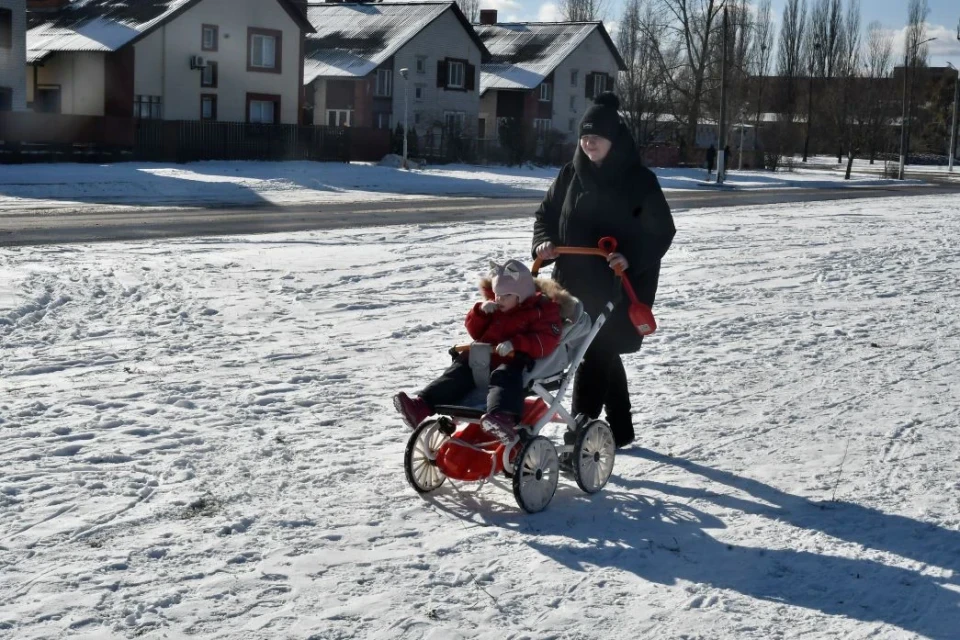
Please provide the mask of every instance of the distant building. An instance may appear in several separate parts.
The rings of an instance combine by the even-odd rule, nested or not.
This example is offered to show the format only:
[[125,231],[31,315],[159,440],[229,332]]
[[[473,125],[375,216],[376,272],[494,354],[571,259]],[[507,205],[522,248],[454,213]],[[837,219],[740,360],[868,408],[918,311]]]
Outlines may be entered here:
[[506,118],[517,118],[534,127],[541,138],[550,130],[561,132],[569,139],[576,139],[579,120],[596,95],[614,90],[617,74],[627,67],[602,22],[519,23],[498,23],[496,10],[483,10],[480,24],[474,26],[491,55],[491,61],[482,65],[480,83],[481,100],[479,113],[481,137],[497,139],[498,124]]
[[311,29],[298,6],[287,0],[30,0],[27,31],[28,97],[35,111],[69,114],[172,120],[212,120],[263,123],[297,123],[302,109],[301,57],[303,32]]
[[[405,94],[409,127],[420,135],[434,131],[453,131],[465,134],[475,131],[479,102],[479,66],[490,54],[454,2],[379,3],[310,3],[307,7],[307,16],[315,32],[306,36],[304,70],[308,108],[313,123],[335,126],[353,126],[391,129],[403,121]],[[401,68],[408,70],[406,80],[400,72]]]
[[22,110],[26,109],[25,36],[25,0],[0,0],[0,111]]

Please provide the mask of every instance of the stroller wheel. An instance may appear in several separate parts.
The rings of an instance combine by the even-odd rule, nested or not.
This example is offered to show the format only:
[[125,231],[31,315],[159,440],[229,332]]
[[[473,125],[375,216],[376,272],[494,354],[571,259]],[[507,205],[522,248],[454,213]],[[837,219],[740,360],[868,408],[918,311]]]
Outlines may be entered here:
[[449,439],[449,435],[443,429],[440,420],[429,420],[420,424],[411,435],[406,446],[404,458],[404,467],[407,480],[414,489],[421,494],[433,491],[441,486],[446,478],[437,466],[436,461],[437,451],[444,442]]
[[537,436],[524,443],[517,457],[512,481],[514,494],[519,506],[528,513],[535,513],[543,510],[550,503],[557,489],[559,477],[559,462],[556,449],[551,441],[542,436]]
[[600,420],[595,420],[578,430],[572,454],[572,467],[574,477],[579,487],[585,492],[591,494],[598,492],[605,486],[613,470],[615,457],[615,441],[610,427],[604,422]]

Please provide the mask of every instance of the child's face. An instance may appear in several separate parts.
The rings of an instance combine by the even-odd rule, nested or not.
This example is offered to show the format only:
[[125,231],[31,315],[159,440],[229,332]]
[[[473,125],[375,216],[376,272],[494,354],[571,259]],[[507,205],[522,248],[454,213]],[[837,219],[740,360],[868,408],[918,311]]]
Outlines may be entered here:
[[519,296],[513,294],[496,295],[496,301],[500,310],[505,312],[514,309],[519,303]]

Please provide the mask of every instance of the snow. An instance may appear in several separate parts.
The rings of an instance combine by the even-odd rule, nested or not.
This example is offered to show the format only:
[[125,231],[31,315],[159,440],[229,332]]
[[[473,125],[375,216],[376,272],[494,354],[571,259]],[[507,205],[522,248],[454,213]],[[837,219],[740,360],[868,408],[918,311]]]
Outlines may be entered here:
[[[299,205],[431,198],[457,196],[502,197],[541,199],[557,175],[558,168],[527,165],[519,167],[459,165],[440,165],[413,172],[369,163],[257,162],[200,162],[177,165],[151,163],[8,165],[0,173],[0,214],[61,214],[82,211],[107,211],[146,207],[179,208],[272,205]],[[850,182],[828,169],[804,169],[791,172],[730,171],[725,187],[736,189],[868,187],[904,183],[856,173]],[[702,169],[654,169],[666,191],[713,189]],[[920,181],[906,181],[911,185],[921,185]]]
[[43,638],[706,638],[724,640],[817,637],[955,640],[960,626],[960,319],[956,292],[960,197],[953,195],[677,212],[678,237],[664,264],[657,309],[661,330],[627,361],[640,444],[619,454],[609,487],[591,498],[565,476],[551,506],[539,515],[523,515],[504,481],[480,488],[449,483],[421,499],[403,480],[402,452],[409,433],[389,406],[392,392],[416,389],[444,368],[446,347],[463,338],[462,320],[488,258],[524,257],[529,249],[530,221],[408,226],[236,237],[0,249],[0,636],[27,640]]

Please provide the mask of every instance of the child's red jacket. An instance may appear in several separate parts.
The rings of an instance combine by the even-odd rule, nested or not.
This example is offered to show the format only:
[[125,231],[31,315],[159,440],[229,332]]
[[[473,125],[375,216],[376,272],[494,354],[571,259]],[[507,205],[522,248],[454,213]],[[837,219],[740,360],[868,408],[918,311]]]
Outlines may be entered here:
[[[517,352],[521,352],[535,359],[542,358],[552,353],[560,344],[563,326],[560,305],[556,302],[539,292],[525,300],[509,312],[503,312],[498,309],[491,314],[487,314],[480,310],[481,302],[476,303],[468,313],[465,322],[466,329],[473,339],[478,342],[488,343],[494,346],[509,340]],[[504,361],[493,353],[492,363],[494,367]]]

